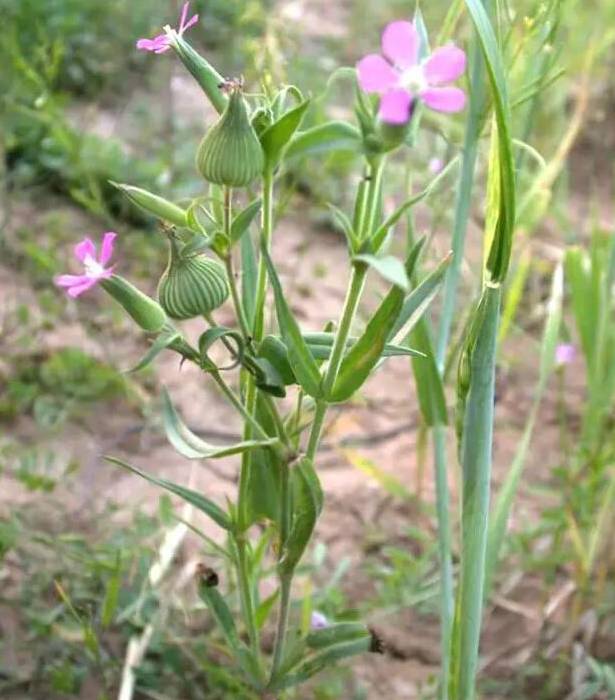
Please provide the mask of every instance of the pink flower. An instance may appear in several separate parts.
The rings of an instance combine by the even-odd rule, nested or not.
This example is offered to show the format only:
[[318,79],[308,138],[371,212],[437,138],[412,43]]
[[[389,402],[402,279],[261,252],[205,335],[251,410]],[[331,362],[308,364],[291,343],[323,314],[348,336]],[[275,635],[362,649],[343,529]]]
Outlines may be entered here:
[[325,615],[318,611],[312,611],[311,615],[310,626],[312,630],[318,630],[327,628],[329,626],[329,622]]
[[95,245],[88,237],[76,245],[74,251],[76,257],[84,266],[84,275],[73,275],[67,274],[56,277],[54,281],[57,286],[67,289],[68,295],[75,298],[95,285],[101,280],[111,277],[114,269],[105,267],[110,260],[113,253],[114,241],[117,235],[115,232],[108,232],[104,234],[99,258],[96,259],[97,250]]
[[562,343],[556,346],[555,359],[556,365],[561,367],[572,363],[576,357],[576,347],[570,343]]
[[437,49],[423,61],[419,61],[420,38],[414,23],[406,21],[396,21],[387,26],[382,35],[382,54],[369,54],[358,62],[357,67],[359,84],[364,91],[380,94],[379,117],[385,122],[393,124],[404,124],[410,119],[413,101],[417,97],[430,108],[442,112],[457,112],[465,107],[465,93],[460,88],[443,86],[459,78],[465,70],[466,60],[465,52],[451,44]]
[[[149,51],[159,54],[166,52],[169,48],[169,37],[165,34],[161,34],[151,39],[143,38],[138,40],[136,44],[137,49]],[[198,14],[193,15],[187,22],[186,19],[189,7],[189,2],[185,2],[183,6],[179,22],[179,26],[177,33],[181,36],[184,32],[198,21]]]

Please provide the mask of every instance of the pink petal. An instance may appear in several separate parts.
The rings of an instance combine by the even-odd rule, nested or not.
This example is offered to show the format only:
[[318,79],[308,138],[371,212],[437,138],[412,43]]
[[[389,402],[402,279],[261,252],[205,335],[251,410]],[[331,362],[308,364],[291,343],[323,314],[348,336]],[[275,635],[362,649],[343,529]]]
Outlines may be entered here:
[[464,73],[466,66],[466,55],[464,51],[454,46],[450,45],[435,50],[425,62],[424,67],[424,71],[427,82],[431,85],[438,85],[456,80]]
[[420,39],[416,28],[412,22],[404,21],[396,21],[388,25],[385,29],[382,36],[382,51],[384,55],[400,69],[405,69],[417,64],[420,44]]
[[198,18],[199,18],[198,14],[194,14],[191,18],[181,29],[182,32],[184,32],[192,26],[198,22]]
[[54,282],[57,286],[64,287],[70,287],[79,285],[90,279],[87,275],[74,275],[66,274],[64,275],[60,275],[54,278]]
[[145,39],[139,39],[136,44],[137,49],[139,49],[159,53],[168,50],[168,38],[164,33],[151,39],[143,38]]
[[401,89],[396,89],[388,92],[381,97],[379,111],[379,116],[382,121],[392,124],[404,124],[409,120],[411,113],[412,95],[406,91]]
[[74,253],[79,261],[84,262],[87,257],[95,258],[96,254],[96,247],[90,238],[86,238],[76,245],[74,249]]
[[376,92],[382,94],[386,92],[397,85],[399,77],[395,70],[392,67],[382,56],[375,54],[371,54],[366,56],[358,62],[356,67],[358,75],[358,80],[362,89],[367,92]]
[[184,25],[186,18],[189,6],[189,2],[185,2],[182,8],[181,14],[179,22],[179,32],[183,31]]
[[464,91],[455,87],[445,87],[443,88],[428,88],[420,93],[420,97],[425,104],[432,109],[443,112],[457,112],[463,109],[465,105],[466,97]]
[[97,284],[97,279],[89,279],[81,284],[70,287],[67,291],[69,296],[73,298],[77,297]]
[[116,232],[106,232],[104,235],[101,248],[101,252],[99,261],[102,266],[107,264],[111,258],[113,253],[114,241],[117,236]]

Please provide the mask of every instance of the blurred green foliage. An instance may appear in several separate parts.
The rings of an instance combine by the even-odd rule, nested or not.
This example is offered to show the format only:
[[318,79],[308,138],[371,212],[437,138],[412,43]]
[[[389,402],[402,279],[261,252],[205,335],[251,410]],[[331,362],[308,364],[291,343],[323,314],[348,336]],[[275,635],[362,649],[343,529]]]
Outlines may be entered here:
[[40,426],[55,426],[83,409],[87,405],[117,397],[126,391],[124,379],[115,369],[93,358],[78,348],[63,348],[45,357],[30,355],[11,358],[12,374],[0,381],[3,385],[0,400],[0,420],[11,420],[22,414],[32,412]]

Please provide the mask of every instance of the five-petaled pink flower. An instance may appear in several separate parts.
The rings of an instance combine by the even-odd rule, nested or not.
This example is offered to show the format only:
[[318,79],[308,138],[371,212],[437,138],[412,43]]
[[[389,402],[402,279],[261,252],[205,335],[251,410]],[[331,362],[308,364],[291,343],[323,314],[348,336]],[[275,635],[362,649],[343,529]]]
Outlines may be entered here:
[[117,235],[115,232],[106,232],[103,237],[100,255],[97,260],[97,253],[96,246],[91,239],[86,238],[76,245],[74,251],[76,258],[84,264],[84,275],[61,275],[55,278],[55,284],[60,287],[66,288],[69,296],[75,298],[97,284],[100,280],[108,278],[113,274],[113,268],[105,268],[113,253],[114,241]]
[[426,105],[435,110],[445,112],[456,112],[462,110],[465,104],[465,93],[460,88],[443,85],[459,78],[465,70],[466,58],[464,51],[452,45],[439,48],[423,61],[419,61],[420,43],[419,34],[414,24],[407,21],[396,21],[386,27],[382,36],[382,54],[369,54],[358,62],[357,67],[359,84],[363,90],[380,94],[379,117],[385,122],[393,124],[404,124],[410,119],[413,100],[417,97]]
[[[143,38],[138,40],[136,46],[139,49],[153,52],[157,54],[166,52],[169,48],[169,37],[165,34],[161,34],[151,39]],[[185,2],[183,6],[179,22],[179,26],[177,32],[180,36],[189,28],[195,24],[198,20],[198,14],[193,15],[187,22],[186,20],[189,7],[189,2]]]

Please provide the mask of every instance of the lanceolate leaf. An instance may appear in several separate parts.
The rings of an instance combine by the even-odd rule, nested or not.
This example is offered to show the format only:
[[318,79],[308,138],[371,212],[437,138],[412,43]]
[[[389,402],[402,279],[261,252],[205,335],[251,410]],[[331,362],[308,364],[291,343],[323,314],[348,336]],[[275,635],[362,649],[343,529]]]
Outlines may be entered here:
[[275,167],[279,161],[285,148],[299,126],[309,105],[309,100],[306,100],[296,107],[288,111],[277,121],[265,130],[261,137],[261,142],[267,161],[269,167]]
[[359,261],[365,263],[371,267],[387,281],[399,287],[405,291],[409,289],[409,280],[403,263],[397,258],[391,255],[379,257],[372,255],[362,254],[354,256],[353,261]]
[[261,199],[256,199],[246,206],[234,219],[231,226],[231,240],[233,244],[240,240],[243,235],[248,229],[260,211],[262,204]]
[[364,383],[373,369],[381,358],[387,338],[391,332],[402,308],[404,300],[404,291],[398,287],[393,287],[386,296],[374,315],[369,321],[363,334],[343,359],[334,385],[330,396],[326,397],[329,401],[338,402],[345,401],[353,395]]
[[405,297],[403,305],[397,320],[388,336],[389,340],[406,336],[412,329],[423,315],[434,299],[443,281],[451,259],[449,255],[411,292]]
[[471,16],[480,42],[491,87],[497,128],[497,157],[499,168],[499,187],[500,191],[497,220],[494,230],[493,240],[487,262],[487,268],[493,282],[502,282],[506,276],[510,260],[515,217],[515,179],[512,143],[510,129],[511,118],[505,74],[498,42],[489,18],[481,0],[466,0],[466,5]]
[[114,457],[106,456],[105,459],[110,462],[122,467],[142,477],[151,483],[161,487],[178,496],[208,516],[224,529],[229,530],[232,528],[232,523],[227,513],[214,503],[197,492],[167,480],[156,477],[140,470],[124,461]]
[[307,344],[302,335],[298,324],[287,303],[275,268],[267,251],[262,248],[262,254],[266,263],[271,284],[274,294],[278,322],[284,342],[288,349],[289,361],[299,383],[308,394],[316,398],[321,397],[321,378],[318,366],[310,352]]
[[163,390],[162,398],[163,402],[163,423],[169,441],[181,455],[189,459],[212,459],[240,453],[256,448],[270,446],[278,442],[277,438],[271,438],[267,440],[248,440],[225,446],[217,446],[209,444],[190,431],[180,418],[175,409],[166,390]]
[[360,153],[362,146],[361,134],[353,125],[342,121],[330,121],[295,134],[289,144],[285,155],[287,159],[308,156],[337,151],[347,151]]
[[291,481],[293,493],[293,505],[294,517],[289,536],[285,545],[285,552],[279,564],[280,574],[285,575],[291,574],[299,562],[311,537],[317,519],[322,509],[323,495],[319,480],[313,465],[308,459],[303,458],[299,463],[291,467]]
[[427,324],[424,318],[420,318],[409,338],[410,343],[425,354],[424,358],[412,360],[412,367],[416,383],[420,409],[425,424],[431,427],[438,425],[446,425],[448,421],[445,393],[442,379],[437,367],[432,344]]
[[173,345],[182,336],[176,329],[172,328],[167,329],[165,328],[155,339],[147,351],[137,364],[128,371],[132,373],[142,370],[151,364],[154,359],[165,349]]

